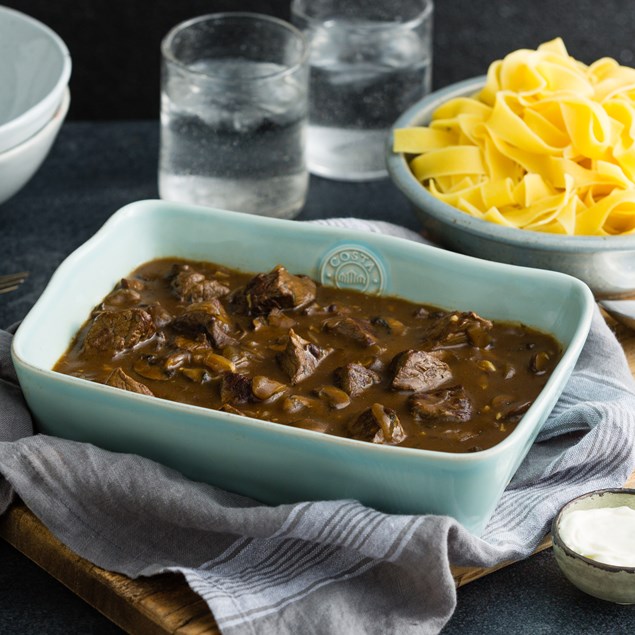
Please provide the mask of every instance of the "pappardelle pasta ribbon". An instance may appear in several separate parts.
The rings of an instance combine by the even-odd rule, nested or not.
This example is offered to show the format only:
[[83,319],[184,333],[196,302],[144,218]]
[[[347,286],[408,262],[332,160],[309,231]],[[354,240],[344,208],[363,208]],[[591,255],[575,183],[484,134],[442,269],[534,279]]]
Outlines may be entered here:
[[541,45],[535,50],[520,49],[490,64],[484,88],[474,96],[453,98],[435,110],[428,126],[395,129],[393,151],[407,154],[411,171],[433,196],[477,218],[516,228],[570,235],[619,235],[635,233],[635,69],[619,65],[615,60],[605,57],[587,66],[570,56],[562,40],[558,38]]

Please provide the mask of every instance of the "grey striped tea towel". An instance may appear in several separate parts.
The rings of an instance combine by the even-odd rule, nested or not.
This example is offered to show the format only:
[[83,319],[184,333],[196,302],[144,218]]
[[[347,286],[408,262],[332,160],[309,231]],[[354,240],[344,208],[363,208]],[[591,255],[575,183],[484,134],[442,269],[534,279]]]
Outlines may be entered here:
[[[224,635],[271,633],[294,635],[298,633],[327,634],[438,633],[451,616],[457,601],[449,564],[487,566],[528,556],[542,539],[556,510],[569,499],[590,489],[620,486],[635,467],[635,386],[621,348],[598,312],[594,317],[591,333],[570,381],[532,450],[505,492],[483,536],[477,539],[449,517],[384,515],[352,501],[312,502],[270,507],[204,484],[191,482],[174,471],[138,456],[110,453],[90,445],[33,434],[29,414],[22,399],[9,356],[10,333],[0,331],[0,474],[0,514],[5,511],[15,492],[63,543],[98,566],[134,577],[169,571],[181,572],[193,590],[206,600]],[[385,223],[341,219],[327,222],[419,240],[416,234]]]

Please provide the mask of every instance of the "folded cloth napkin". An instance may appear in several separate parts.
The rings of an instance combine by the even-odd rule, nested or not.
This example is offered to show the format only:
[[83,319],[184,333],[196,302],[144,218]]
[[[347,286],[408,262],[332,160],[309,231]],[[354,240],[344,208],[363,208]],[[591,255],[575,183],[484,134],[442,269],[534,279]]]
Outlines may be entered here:
[[[0,513],[4,512],[15,494],[72,550],[101,567],[135,578],[170,571],[181,572],[193,590],[206,600],[224,635],[263,633],[294,634],[359,633],[437,633],[450,618],[457,601],[450,565],[489,567],[504,561],[528,556],[542,540],[557,509],[570,499],[591,489],[621,486],[635,467],[635,385],[619,343],[596,311],[590,335],[567,387],[532,449],[505,492],[482,538],[476,538],[450,517],[382,514],[351,500],[268,506],[205,484],[191,482],[178,473],[140,456],[107,452],[92,445],[32,434],[31,421],[9,359],[10,333],[0,331],[0,475]],[[330,223],[420,240],[417,234],[385,223],[341,219]]]

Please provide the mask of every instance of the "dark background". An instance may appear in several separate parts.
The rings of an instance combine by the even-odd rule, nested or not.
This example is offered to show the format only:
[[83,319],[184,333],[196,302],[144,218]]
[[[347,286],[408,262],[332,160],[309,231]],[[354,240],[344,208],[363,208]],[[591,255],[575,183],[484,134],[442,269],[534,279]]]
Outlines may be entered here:
[[[33,16],[53,28],[67,44],[73,60],[70,120],[139,119],[158,118],[159,105],[160,41],[170,28],[184,19],[218,11],[244,10],[270,14],[289,19],[289,0],[0,0],[4,4]],[[571,55],[587,64],[602,56],[610,56],[627,65],[635,65],[635,2],[628,0],[437,0],[435,4],[435,30],[433,84],[438,88],[464,78],[484,74],[490,62],[519,47],[534,48],[540,43],[558,36],[563,38]]]

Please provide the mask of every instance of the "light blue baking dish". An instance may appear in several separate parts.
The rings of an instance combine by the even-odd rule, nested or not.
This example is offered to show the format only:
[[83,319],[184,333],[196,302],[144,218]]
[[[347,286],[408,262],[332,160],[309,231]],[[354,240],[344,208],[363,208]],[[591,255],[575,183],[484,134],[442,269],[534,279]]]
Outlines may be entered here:
[[[190,477],[273,504],[309,499],[354,498],[380,510],[399,513],[430,513],[451,515],[476,535],[483,530],[502,492],[526,454],[567,381],[587,335],[594,301],[586,284],[564,274],[488,262],[391,237],[156,201],[139,201],[120,209],[93,238],[74,252],[61,264],[42,296],[24,320],[13,341],[13,358],[26,399],[42,433],[93,443],[114,451],[138,453],[168,465]],[[352,285],[369,293],[385,293],[447,308],[475,311],[488,318],[520,321],[553,334],[563,345],[564,355],[541,394],[509,437],[489,450],[462,455],[378,445],[336,437],[132,393],[57,373],[51,369],[91,310],[122,277],[147,260],[170,256],[209,260],[247,271],[265,271],[280,263],[293,272],[306,274],[327,284]]]

